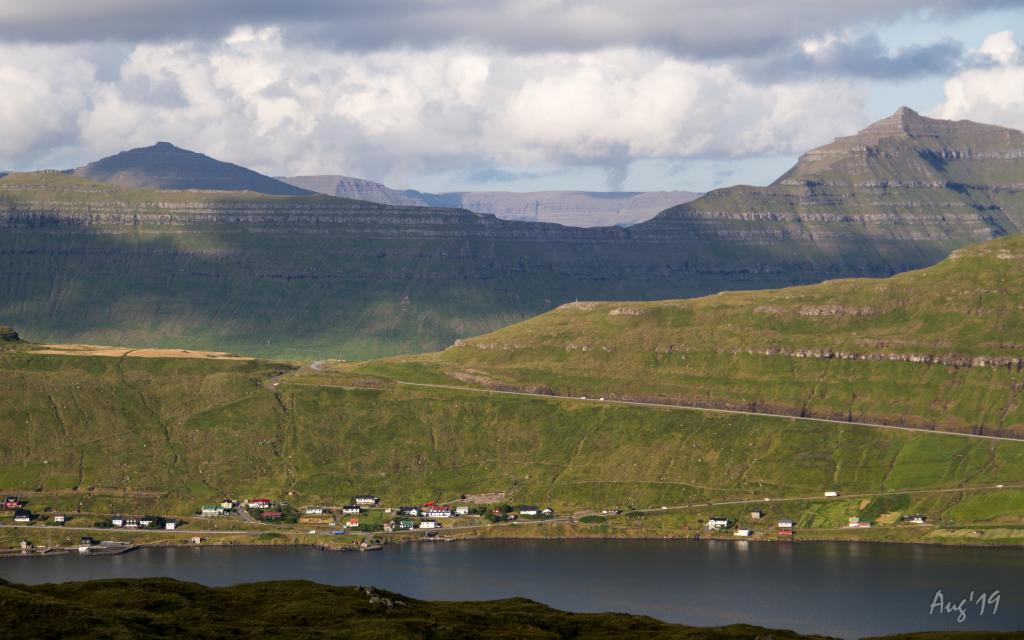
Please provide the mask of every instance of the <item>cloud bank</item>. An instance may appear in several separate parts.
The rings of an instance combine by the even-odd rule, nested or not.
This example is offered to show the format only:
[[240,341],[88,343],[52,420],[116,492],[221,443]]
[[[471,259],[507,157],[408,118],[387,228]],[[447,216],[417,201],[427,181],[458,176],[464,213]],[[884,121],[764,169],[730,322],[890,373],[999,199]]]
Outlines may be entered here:
[[589,1],[547,0],[446,0],[375,3],[317,0],[288,3],[266,0],[199,1],[103,0],[81,3],[38,0],[0,3],[0,169],[67,168],[128,148],[164,140],[275,175],[342,173],[413,187],[422,176],[456,172],[470,180],[492,181],[588,167],[603,170],[608,188],[621,188],[634,161],[718,161],[794,154],[861,127],[874,118],[871,101],[876,84],[944,78],[946,99],[933,113],[1024,126],[1020,47],[1010,32],[993,35],[975,52],[953,39],[889,44],[872,30],[902,18],[937,25],[987,9],[1023,4],[1018,0],[864,0],[858,4],[780,0],[767,11],[760,0],[739,0],[714,6],[700,0]]
[[95,66],[78,58],[75,46],[0,46],[0,80],[8,97],[0,106],[0,129],[21,133],[0,138],[0,163],[55,163],[76,147],[101,155],[163,139],[275,173],[307,173],[328,170],[393,179],[429,171],[479,168],[481,163],[502,166],[528,166],[544,163],[605,166],[611,187],[620,184],[628,161],[635,158],[718,157],[798,151],[828,138],[837,126],[849,130],[862,120],[863,105],[854,85],[848,82],[755,83],[725,63],[691,62],[644,49],[610,49],[583,54],[549,53],[517,55],[464,46],[427,51],[395,50],[360,53],[288,47],[279,28],[239,28],[218,43],[184,42],[136,45],[113,78],[102,80]]

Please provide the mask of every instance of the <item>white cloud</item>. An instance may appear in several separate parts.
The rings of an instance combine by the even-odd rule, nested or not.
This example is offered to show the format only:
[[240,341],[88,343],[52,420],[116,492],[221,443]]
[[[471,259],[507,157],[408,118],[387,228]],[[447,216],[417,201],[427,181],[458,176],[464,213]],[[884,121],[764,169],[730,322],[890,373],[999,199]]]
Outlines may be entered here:
[[136,45],[112,79],[102,80],[68,47],[51,47],[44,64],[37,64],[40,46],[0,46],[0,86],[15,99],[0,105],[0,127],[25,133],[0,140],[0,166],[22,167],[57,136],[77,143],[62,156],[71,163],[163,140],[274,174],[340,172],[401,183],[405,176],[459,168],[553,163],[602,166],[617,183],[629,161],[642,158],[733,157],[797,152],[864,124],[863,87],[853,80],[752,82],[727,64],[683,60],[659,51],[625,47],[582,53],[514,54],[462,44],[428,51],[395,49],[365,53],[347,53],[289,45],[277,28],[240,28],[218,43],[186,42]]
[[1004,31],[988,36],[977,53],[981,63],[958,73],[945,82],[945,101],[933,111],[937,117],[953,119],[967,119],[1006,126],[1024,130],[1024,51],[1012,32]]
[[23,155],[35,155],[38,150],[68,144],[67,136],[75,137],[75,114],[89,105],[89,90],[94,84],[95,69],[88,63],[78,59],[71,51],[61,48],[55,50],[41,46],[28,46],[0,52],[0,132],[0,166],[11,166]]

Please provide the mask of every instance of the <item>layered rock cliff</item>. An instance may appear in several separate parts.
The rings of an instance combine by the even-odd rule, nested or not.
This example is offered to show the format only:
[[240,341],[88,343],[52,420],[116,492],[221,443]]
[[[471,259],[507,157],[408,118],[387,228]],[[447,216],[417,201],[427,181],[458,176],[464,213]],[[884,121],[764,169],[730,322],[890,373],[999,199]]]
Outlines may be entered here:
[[327,196],[270,196],[261,194],[124,188],[60,173],[9,174],[0,180],[0,317],[37,339],[196,347],[269,355],[360,357],[434,349],[578,299],[641,300],[688,297],[725,290],[773,288],[846,276],[881,276],[932,264],[960,246],[1017,231],[1023,223],[1021,133],[974,123],[938,123],[903,111],[885,123],[807,154],[787,176],[771,186],[722,189],[632,227],[585,228],[506,220],[461,209],[382,205]]

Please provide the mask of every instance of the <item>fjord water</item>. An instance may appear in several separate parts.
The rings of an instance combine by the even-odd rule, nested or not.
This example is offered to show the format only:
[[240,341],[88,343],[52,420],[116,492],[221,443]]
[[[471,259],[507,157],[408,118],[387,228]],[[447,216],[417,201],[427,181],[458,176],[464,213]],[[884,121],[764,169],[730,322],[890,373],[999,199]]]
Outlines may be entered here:
[[[815,543],[778,544],[738,542],[564,540],[560,541],[481,541],[393,545],[375,553],[330,553],[304,547],[149,548],[114,557],[66,556],[13,558],[0,560],[0,577],[11,582],[38,583],[111,578],[164,576],[215,586],[267,580],[303,579],[334,585],[371,585],[421,599],[482,600],[524,596],[567,611],[617,611],[649,615],[667,621],[699,626],[745,623],[848,638],[922,630],[1024,630],[1024,550],[877,544]],[[982,616],[978,606],[966,607],[966,619],[958,624],[955,614],[930,613],[937,589],[948,602],[999,590],[1001,600],[994,614],[990,604]]]

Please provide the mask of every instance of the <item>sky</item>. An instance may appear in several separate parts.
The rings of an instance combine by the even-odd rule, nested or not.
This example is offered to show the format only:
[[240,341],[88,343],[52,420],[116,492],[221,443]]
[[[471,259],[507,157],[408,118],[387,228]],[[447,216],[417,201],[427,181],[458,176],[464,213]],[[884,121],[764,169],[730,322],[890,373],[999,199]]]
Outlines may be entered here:
[[125,149],[166,141],[272,175],[343,174],[425,191],[488,190],[707,190],[733,184],[768,184],[795,162],[801,152],[857,130],[905,105],[931,117],[963,118],[1024,129],[1024,0],[773,0],[629,0],[385,0],[371,3],[353,0],[89,0],[0,0],[0,169],[72,168]]

